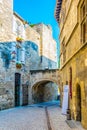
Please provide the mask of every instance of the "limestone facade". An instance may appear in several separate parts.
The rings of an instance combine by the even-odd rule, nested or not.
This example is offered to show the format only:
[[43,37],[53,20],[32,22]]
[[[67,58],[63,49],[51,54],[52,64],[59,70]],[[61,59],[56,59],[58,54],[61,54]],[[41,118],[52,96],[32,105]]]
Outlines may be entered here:
[[5,1],[7,0],[0,0],[0,41],[2,42],[6,41],[10,41],[12,38],[12,27],[13,13],[13,0]]
[[[73,119],[81,121],[82,125],[86,128],[87,128],[87,122],[86,124],[87,116],[87,75],[87,14],[87,0],[62,0],[58,0],[57,3],[58,8],[62,8],[59,10],[61,10],[59,14],[56,7],[56,17],[58,21],[60,28],[60,69],[62,81],[61,84],[61,93],[63,90],[63,88],[66,83],[68,83],[69,87],[69,97],[70,101],[69,101],[71,113],[71,116]],[[61,4],[61,6],[59,5],[58,4],[59,1]],[[59,20],[58,18],[59,16]]]
[[[16,13],[13,13],[13,1],[11,0],[10,1],[4,0],[0,0],[0,12],[1,10],[0,17],[0,110],[16,106],[31,104],[32,102],[31,98],[32,90],[29,84],[30,82],[30,70],[42,70],[50,68],[50,69],[55,68],[56,68],[56,61],[54,52],[54,50],[52,55],[47,49],[46,54],[45,56],[45,50],[43,54],[42,56],[40,52],[41,50],[41,39],[43,39],[44,35],[42,35],[33,28],[23,19]],[[49,35],[48,39],[50,40],[50,44],[52,42],[53,46],[51,44],[51,49],[55,50],[55,46],[56,44],[53,39],[53,43],[52,41],[52,36],[53,35]],[[48,30],[44,31],[44,32],[48,34],[48,32],[50,29],[48,27]],[[45,49],[45,45],[47,46],[48,43],[43,43]],[[47,54],[50,54],[48,57]],[[47,26],[43,25],[44,26],[46,27]],[[51,32],[53,30],[49,31]]]
[[53,38],[52,33],[52,29],[50,25],[46,25],[42,23],[40,23],[32,27],[41,35],[40,50],[40,55],[44,56],[54,61],[55,63],[57,56],[56,58],[56,53],[54,52],[58,51],[56,49],[56,42]]

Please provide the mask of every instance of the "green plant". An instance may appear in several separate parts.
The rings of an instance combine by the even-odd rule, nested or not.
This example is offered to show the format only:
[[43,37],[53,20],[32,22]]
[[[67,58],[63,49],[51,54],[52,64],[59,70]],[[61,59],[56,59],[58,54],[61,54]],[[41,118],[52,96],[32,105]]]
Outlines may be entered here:
[[34,24],[30,24],[31,27],[34,27],[36,25]]
[[22,63],[20,62],[16,62],[16,68],[20,69],[22,67]]
[[16,41],[21,42],[23,41],[23,38],[19,37],[18,38],[17,36]]

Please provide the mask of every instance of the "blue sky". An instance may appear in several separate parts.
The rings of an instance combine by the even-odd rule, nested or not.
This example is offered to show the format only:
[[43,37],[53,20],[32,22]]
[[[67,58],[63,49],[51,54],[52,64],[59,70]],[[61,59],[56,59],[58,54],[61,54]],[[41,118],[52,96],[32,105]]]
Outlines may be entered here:
[[53,36],[54,38],[57,42],[58,44],[58,35],[59,33],[58,24],[55,19],[54,14],[55,7],[56,3],[56,0],[14,0],[14,11],[18,13],[21,17],[32,24],[42,23],[46,24],[50,24],[52,27],[53,32]]

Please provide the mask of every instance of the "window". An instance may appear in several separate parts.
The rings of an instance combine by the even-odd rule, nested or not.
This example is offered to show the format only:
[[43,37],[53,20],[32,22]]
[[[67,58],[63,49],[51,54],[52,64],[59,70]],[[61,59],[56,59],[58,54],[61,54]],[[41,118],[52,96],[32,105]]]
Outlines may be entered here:
[[21,58],[20,59],[21,53],[21,49],[19,48],[17,48],[16,55],[17,53],[16,61],[20,62]]
[[19,36],[23,38],[25,38],[25,32],[24,25],[21,25],[23,24],[19,21],[13,19],[13,32],[15,32],[17,36]]
[[65,40],[63,40],[62,45],[62,49],[61,47],[62,51],[63,59],[63,65],[65,63],[66,59],[66,51]]
[[86,42],[87,38],[87,33],[86,35],[87,31],[87,17],[86,12],[87,14],[86,5],[86,0],[82,3],[82,4],[80,8],[80,15],[81,13],[80,18],[80,20],[81,24],[80,22],[81,26],[81,42],[84,43]]
[[25,48],[23,48],[17,47],[16,50],[16,62],[21,62],[19,63],[25,64]]
[[65,63],[66,59],[66,50],[64,45],[63,56],[63,63]]
[[83,44],[86,40],[86,36],[85,38],[86,30],[86,24],[84,23],[82,27],[83,31],[82,29],[83,34],[82,38],[83,36]]
[[11,60],[14,61],[16,60],[16,49],[14,41],[12,44],[11,53]]
[[83,5],[82,10],[82,21],[84,19],[85,13],[85,5]]
[[60,67],[62,67],[63,63],[63,54],[61,52],[60,59]]
[[60,21],[58,22],[63,23],[64,23],[66,10],[65,9],[64,7],[62,10],[61,8],[60,17]]
[[21,61],[24,65],[25,63],[25,48],[22,48],[21,51]]

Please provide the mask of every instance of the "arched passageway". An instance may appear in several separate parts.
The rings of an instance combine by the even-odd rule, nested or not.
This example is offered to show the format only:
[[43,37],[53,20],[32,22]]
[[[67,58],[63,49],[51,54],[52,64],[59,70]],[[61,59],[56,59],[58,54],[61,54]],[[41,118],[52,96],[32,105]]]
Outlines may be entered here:
[[41,81],[37,83],[32,87],[32,99],[34,104],[37,103],[48,102],[49,101],[58,100],[59,98],[60,93],[59,92],[58,85],[55,83],[51,81]]

